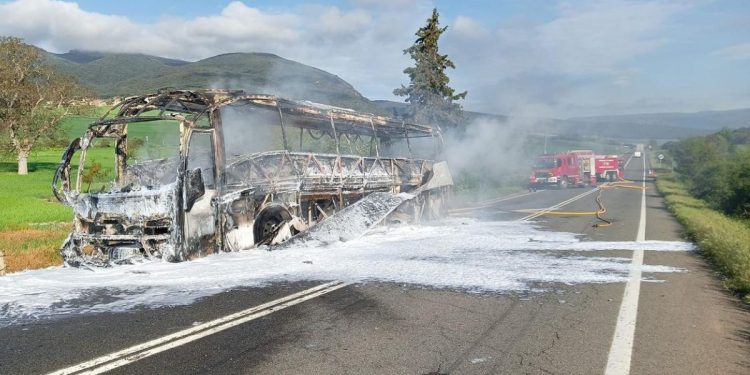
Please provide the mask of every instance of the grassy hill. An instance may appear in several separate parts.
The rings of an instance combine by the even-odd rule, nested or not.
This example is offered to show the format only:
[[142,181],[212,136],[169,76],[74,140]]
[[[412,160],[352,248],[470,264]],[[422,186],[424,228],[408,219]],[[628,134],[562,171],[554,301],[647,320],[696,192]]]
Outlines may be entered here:
[[[407,104],[385,100],[370,100],[362,95],[351,85],[337,76],[316,68],[266,53],[236,53],[224,54],[192,62],[140,54],[130,54],[91,52],[73,50],[63,54],[44,53],[49,63],[59,70],[72,75],[103,97],[124,96],[153,92],[160,88],[169,87],[190,89],[201,88],[218,88],[243,89],[249,92],[273,94],[291,98],[304,99],[374,113],[399,116],[405,113]],[[536,122],[537,129],[528,129],[533,133],[587,137],[602,137],[637,140],[658,139],[676,139],[709,134],[725,127],[733,129],[750,125],[750,108],[726,111],[708,111],[692,113],[664,113],[587,117],[563,119],[541,119]],[[505,116],[466,111],[465,116],[468,122],[481,118],[490,119],[503,123],[507,120]]]
[[71,51],[64,54],[44,53],[48,62],[58,70],[74,76],[83,84],[92,88],[100,97],[127,96],[151,92],[160,88],[169,87],[190,89],[199,88],[216,88],[243,89],[249,92],[273,94],[298,99],[304,99],[376,113],[380,109],[340,77],[316,68],[266,53],[239,53],[223,54],[194,62],[190,62],[140,54],[129,54]]

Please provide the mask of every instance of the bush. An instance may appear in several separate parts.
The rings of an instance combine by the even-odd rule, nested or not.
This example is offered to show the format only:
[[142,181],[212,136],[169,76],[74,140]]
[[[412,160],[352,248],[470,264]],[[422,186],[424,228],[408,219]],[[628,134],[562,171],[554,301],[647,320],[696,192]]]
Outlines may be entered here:
[[710,207],[721,211],[726,214],[745,219],[750,219],[750,151],[744,143],[750,140],[750,129],[740,129],[732,131],[726,129],[706,137],[697,137],[684,140],[678,143],[669,144],[668,147],[677,164],[676,170],[692,195],[707,202]]

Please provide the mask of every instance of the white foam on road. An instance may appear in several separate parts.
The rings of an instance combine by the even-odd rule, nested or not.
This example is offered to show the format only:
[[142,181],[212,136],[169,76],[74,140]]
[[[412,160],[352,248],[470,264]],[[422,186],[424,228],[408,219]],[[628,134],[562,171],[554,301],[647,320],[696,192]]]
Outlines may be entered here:
[[[628,257],[600,256],[580,251],[644,249],[666,251],[688,251],[694,249],[690,243],[657,241],[637,242],[599,242],[581,241],[575,234],[543,231],[529,223],[509,222],[484,222],[468,219],[451,219],[435,225],[380,228],[360,239],[323,247],[297,247],[276,251],[255,250],[218,254],[185,263],[152,262],[134,266],[120,266],[92,271],[60,267],[16,273],[0,279],[0,326],[31,318],[69,314],[125,311],[142,306],[155,307],[189,304],[200,298],[236,288],[261,286],[276,282],[315,280],[340,280],[348,282],[378,281],[404,283],[481,292],[524,291],[539,287],[540,283],[562,283],[566,284],[623,282],[627,280],[630,265]],[[643,273],[676,272],[680,269],[665,266],[643,265]]]

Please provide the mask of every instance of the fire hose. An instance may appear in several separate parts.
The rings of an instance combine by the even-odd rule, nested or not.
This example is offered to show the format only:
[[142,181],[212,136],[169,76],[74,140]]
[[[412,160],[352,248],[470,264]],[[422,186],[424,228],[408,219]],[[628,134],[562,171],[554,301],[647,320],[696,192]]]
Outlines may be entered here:
[[599,191],[595,199],[598,207],[596,211],[543,211],[539,216],[549,215],[566,216],[590,216],[592,215],[602,222],[593,225],[593,227],[607,227],[612,225],[612,220],[600,216],[608,212],[603,202],[602,196],[602,192],[607,189],[616,189],[620,188],[640,190],[644,190],[644,187],[636,185],[632,185],[632,182],[625,180],[612,183],[605,183],[599,187]]
[[[632,181],[624,180],[602,184],[595,199],[598,207],[596,211],[585,211],[537,210],[533,213],[538,213],[538,216],[550,215],[561,216],[595,216],[601,223],[594,224],[593,227],[607,227],[612,225],[612,221],[602,216],[607,210],[604,204],[602,196],[603,190],[610,189],[616,189],[620,188],[627,189],[644,190],[643,186],[634,185]],[[447,211],[451,214],[457,214],[494,207],[498,203],[511,197],[501,197],[481,202],[476,206],[473,207],[459,208]],[[532,194],[528,193],[516,197]]]

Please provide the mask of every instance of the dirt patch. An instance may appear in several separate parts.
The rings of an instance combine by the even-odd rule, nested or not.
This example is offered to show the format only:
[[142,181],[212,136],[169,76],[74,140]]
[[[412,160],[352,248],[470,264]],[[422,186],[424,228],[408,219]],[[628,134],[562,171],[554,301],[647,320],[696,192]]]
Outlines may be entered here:
[[57,248],[44,247],[46,248],[35,248],[19,254],[9,254],[5,256],[6,268],[6,272],[15,272],[28,269],[32,269],[45,268],[50,266],[62,264],[62,260],[59,255]]
[[62,260],[59,254],[58,249],[67,235],[69,230],[67,226],[55,225],[46,230],[34,229],[29,228],[23,229],[6,230],[0,231],[0,248],[5,254],[6,273],[15,272],[28,269],[37,269],[62,264]]
[[36,241],[49,238],[58,234],[54,231],[33,229],[20,229],[18,230],[12,230],[0,231],[0,244],[9,244],[15,242],[24,242],[32,240]]

